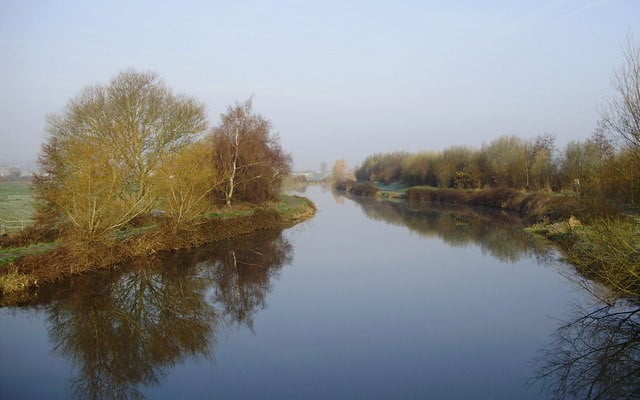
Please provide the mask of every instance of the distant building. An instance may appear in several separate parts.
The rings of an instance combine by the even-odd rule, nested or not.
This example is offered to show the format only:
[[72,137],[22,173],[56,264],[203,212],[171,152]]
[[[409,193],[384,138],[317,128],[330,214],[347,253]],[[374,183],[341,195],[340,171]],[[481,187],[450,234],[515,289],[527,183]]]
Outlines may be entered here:
[[28,171],[24,169],[19,166],[11,165],[13,166],[4,165],[0,165],[0,181],[17,181],[19,180],[23,181],[27,181],[32,179],[34,175],[32,171]]
[[292,172],[291,175],[294,178],[301,178],[309,182],[316,182],[324,180],[328,178],[328,174],[324,174],[314,171],[295,171],[297,172]]
[[18,166],[0,166],[0,177],[4,180],[16,180],[20,178],[22,172],[20,167]]

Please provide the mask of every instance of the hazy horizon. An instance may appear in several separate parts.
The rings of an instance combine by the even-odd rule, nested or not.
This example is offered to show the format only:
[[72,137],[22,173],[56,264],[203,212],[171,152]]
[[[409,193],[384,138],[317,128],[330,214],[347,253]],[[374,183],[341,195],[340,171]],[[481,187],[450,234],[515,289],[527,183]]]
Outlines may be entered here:
[[4,95],[0,101],[0,163],[34,162],[45,137],[45,115],[59,112],[88,85],[104,84],[125,68],[156,72],[174,92],[194,97],[206,105],[211,127],[230,104],[253,96],[255,110],[271,121],[285,149],[293,154],[295,169],[319,169],[322,161],[331,166],[336,159],[345,159],[352,166],[374,152],[440,150],[457,144],[478,147],[504,134],[532,138],[540,134],[554,134],[560,147],[570,141],[585,139],[593,133],[607,97],[613,95],[611,76],[622,61],[622,45],[630,34],[640,41],[640,2],[632,0],[555,0],[523,2],[494,1],[472,2],[407,1],[400,3],[353,1],[298,2],[294,1],[266,2],[249,1],[229,2],[111,2],[103,4],[74,1],[47,2],[6,0],[0,18],[0,45],[5,56],[0,64],[0,87]]

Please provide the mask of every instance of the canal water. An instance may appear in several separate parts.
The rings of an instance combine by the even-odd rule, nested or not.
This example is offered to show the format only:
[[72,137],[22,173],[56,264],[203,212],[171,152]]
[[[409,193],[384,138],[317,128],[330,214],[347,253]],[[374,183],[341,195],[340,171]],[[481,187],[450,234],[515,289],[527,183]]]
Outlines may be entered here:
[[154,399],[199,398],[392,399],[537,399],[568,396],[570,389],[560,386],[563,370],[556,367],[566,360],[563,336],[572,339],[571,323],[602,305],[580,284],[571,267],[561,263],[550,245],[526,233],[515,216],[490,210],[440,206],[414,206],[399,202],[379,202],[368,199],[348,199],[315,185],[303,193],[318,205],[315,218],[284,231],[268,231],[191,251],[167,253],[135,261],[121,269],[83,277],[41,291],[31,305],[0,308],[0,399],[77,398],[145,398]]

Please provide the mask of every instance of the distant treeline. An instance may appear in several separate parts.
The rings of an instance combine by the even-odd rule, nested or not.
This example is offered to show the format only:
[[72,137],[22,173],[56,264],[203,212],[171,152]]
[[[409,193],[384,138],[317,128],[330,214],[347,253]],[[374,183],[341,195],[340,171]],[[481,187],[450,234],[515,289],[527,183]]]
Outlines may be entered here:
[[493,187],[505,187],[519,189],[557,191],[565,190],[578,191],[595,196],[606,195],[610,199],[624,203],[634,203],[640,199],[640,186],[637,182],[640,169],[640,159],[633,149],[617,146],[602,133],[597,133],[586,140],[570,142],[562,151],[556,147],[554,137],[550,135],[541,135],[532,140],[527,140],[514,136],[500,137],[478,149],[462,146],[451,147],[441,152],[426,152],[416,153],[398,152],[370,155],[355,172],[357,180],[385,183],[400,182],[410,185],[425,185],[443,188],[458,188],[463,189]]
[[630,37],[623,48],[623,62],[613,75],[614,96],[610,98],[598,124],[598,130],[590,138],[580,141],[572,141],[563,149],[557,148],[553,135],[542,135],[530,141],[514,136],[500,137],[478,149],[461,146],[451,147],[441,152],[375,154],[367,158],[356,172],[358,181],[375,181],[384,183],[401,182],[411,185],[425,185],[443,188],[506,188],[555,191],[570,190],[620,203],[636,203],[640,196],[638,177],[640,167],[640,47]]

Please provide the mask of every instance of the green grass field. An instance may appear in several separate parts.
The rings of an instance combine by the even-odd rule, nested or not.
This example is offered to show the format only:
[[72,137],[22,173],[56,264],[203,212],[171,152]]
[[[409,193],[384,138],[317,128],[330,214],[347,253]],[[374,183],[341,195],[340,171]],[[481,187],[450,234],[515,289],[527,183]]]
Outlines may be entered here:
[[57,242],[51,243],[40,243],[27,246],[23,247],[0,249],[0,266],[10,263],[12,261],[25,256],[34,255],[48,252],[52,250],[57,246]]
[[24,221],[29,224],[34,212],[34,201],[31,189],[33,185],[23,182],[0,182],[0,223],[3,227],[0,227],[0,233],[3,233],[1,229],[15,229],[21,226],[21,222],[6,222],[9,221]]

